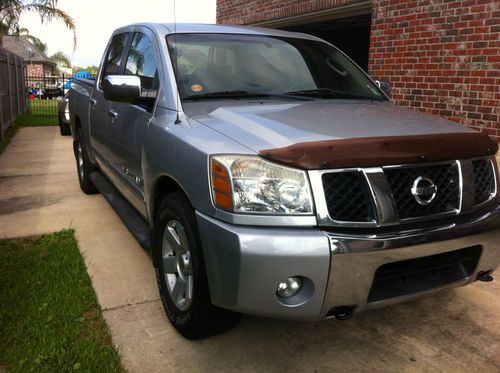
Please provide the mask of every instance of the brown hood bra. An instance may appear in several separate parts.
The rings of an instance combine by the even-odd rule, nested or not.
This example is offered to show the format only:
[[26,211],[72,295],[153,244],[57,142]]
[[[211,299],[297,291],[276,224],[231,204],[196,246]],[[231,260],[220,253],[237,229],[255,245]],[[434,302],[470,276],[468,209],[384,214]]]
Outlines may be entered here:
[[299,143],[285,147],[259,151],[262,157],[275,162],[305,169],[343,168],[354,167],[369,167],[400,164],[407,164],[469,158],[490,155],[494,155],[498,149],[498,144],[485,134],[481,133],[469,132],[471,133],[458,133],[406,136],[373,137],[319,141]]

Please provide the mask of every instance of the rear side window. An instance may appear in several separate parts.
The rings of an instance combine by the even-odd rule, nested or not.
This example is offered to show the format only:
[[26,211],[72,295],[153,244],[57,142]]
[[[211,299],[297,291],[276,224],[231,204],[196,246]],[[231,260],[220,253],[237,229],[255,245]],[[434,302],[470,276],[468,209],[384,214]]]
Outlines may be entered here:
[[110,46],[108,50],[107,56],[104,67],[102,77],[103,78],[107,75],[116,75],[122,73],[120,68],[122,63],[123,53],[126,46],[127,37],[128,33],[123,33],[121,34],[115,35],[112,39]]
[[158,71],[156,58],[154,50],[154,44],[150,37],[142,33],[135,33],[132,42],[128,55],[125,70],[125,75],[135,75],[139,77],[141,81],[141,97],[150,98],[154,99],[157,95],[159,82],[158,75]]

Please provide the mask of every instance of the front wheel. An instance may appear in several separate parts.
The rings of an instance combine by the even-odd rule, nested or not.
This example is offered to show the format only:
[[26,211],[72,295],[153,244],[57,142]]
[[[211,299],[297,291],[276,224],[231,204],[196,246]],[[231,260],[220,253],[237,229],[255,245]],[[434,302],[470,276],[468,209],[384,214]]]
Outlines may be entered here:
[[177,331],[185,337],[192,340],[203,338],[226,331],[233,327],[239,319],[239,314],[214,306],[211,302],[199,235],[193,209],[185,196],[180,192],[175,192],[168,195],[161,201],[155,225],[153,254],[159,290],[164,308],[170,321]]

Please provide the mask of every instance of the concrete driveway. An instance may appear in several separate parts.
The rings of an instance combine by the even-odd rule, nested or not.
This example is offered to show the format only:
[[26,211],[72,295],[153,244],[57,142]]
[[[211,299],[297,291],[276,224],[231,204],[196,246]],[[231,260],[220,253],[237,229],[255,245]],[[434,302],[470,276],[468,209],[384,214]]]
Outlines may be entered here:
[[365,370],[374,371],[469,371],[473,370],[500,371],[500,282],[480,283],[450,291],[419,301],[365,313],[351,320],[342,322],[331,320],[315,323],[303,323],[280,321],[244,316],[238,326],[228,333],[202,341],[192,342],[182,339],[169,324],[159,300],[151,261],[100,195],[86,196],[79,190],[72,151],[71,139],[59,136],[57,127],[24,128],[16,136],[4,154],[0,156],[0,232],[1,236],[14,237],[51,232],[70,227],[74,228],[100,303],[114,341],[121,353],[124,366],[131,372],[186,371],[260,371],[313,372]]

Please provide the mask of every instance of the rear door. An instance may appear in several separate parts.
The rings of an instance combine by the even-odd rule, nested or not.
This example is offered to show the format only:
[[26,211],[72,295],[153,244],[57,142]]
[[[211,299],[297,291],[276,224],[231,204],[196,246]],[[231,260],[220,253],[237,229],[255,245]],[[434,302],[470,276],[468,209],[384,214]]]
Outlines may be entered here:
[[129,195],[132,203],[139,211],[143,212],[144,190],[142,163],[142,157],[144,137],[148,127],[154,118],[153,114],[160,87],[160,78],[162,74],[158,48],[153,34],[146,27],[135,27],[131,37],[130,47],[126,55],[124,73],[126,75],[137,75],[141,81],[141,96],[131,104],[111,102],[109,109],[113,116],[110,127],[110,136],[114,140],[108,143],[113,168],[120,176],[132,193],[124,193]]
[[106,75],[115,75],[123,73],[126,49],[129,42],[130,33],[124,32],[113,36],[109,44],[101,65],[101,71],[98,77],[97,83],[90,99],[89,108],[91,143],[100,161],[109,162],[111,155],[108,150],[107,142],[111,139],[109,137],[110,125],[110,118],[109,110],[110,102],[104,99],[102,88],[102,81]]

